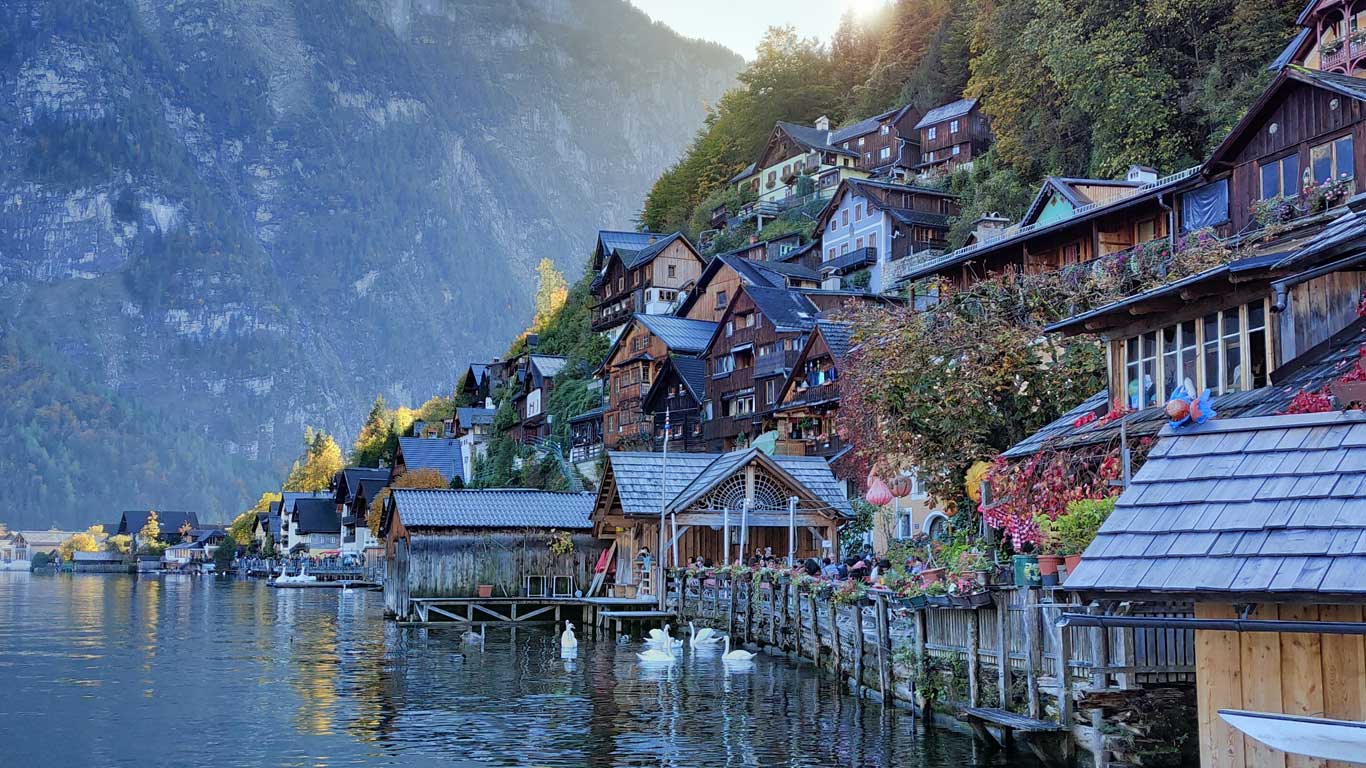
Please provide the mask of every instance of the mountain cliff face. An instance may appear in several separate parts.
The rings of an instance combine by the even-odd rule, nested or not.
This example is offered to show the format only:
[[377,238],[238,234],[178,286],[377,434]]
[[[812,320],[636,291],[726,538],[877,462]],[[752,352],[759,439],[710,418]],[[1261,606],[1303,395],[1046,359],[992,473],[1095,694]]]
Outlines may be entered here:
[[572,277],[580,272],[597,226],[629,226],[652,179],[677,156],[743,62],[724,48],[681,38],[617,0],[10,0],[0,21],[0,418],[0,472],[15,490],[1,516],[13,527],[86,524],[125,506],[192,508],[219,519],[240,510],[281,476],[306,424],[342,431],[357,421],[377,390],[393,401],[412,402],[450,388],[457,366],[496,353],[529,320],[536,262],[549,255]]

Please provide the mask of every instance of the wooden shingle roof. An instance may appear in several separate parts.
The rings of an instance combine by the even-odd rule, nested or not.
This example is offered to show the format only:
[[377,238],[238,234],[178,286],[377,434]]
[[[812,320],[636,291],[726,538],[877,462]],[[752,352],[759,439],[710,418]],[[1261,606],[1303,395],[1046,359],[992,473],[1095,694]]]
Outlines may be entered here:
[[1213,420],[1204,425],[1177,430],[1167,427],[1066,585],[1069,589],[1094,592],[1209,594],[1230,593],[1277,596],[1310,594],[1366,597],[1366,461],[1366,413],[1344,412]]
[[[406,528],[539,528],[586,529],[591,527],[590,517],[595,495],[585,492],[555,492],[517,488],[513,489],[456,490],[394,489],[391,509],[396,510],[400,521]],[[383,527],[386,531],[391,510],[386,509]]]

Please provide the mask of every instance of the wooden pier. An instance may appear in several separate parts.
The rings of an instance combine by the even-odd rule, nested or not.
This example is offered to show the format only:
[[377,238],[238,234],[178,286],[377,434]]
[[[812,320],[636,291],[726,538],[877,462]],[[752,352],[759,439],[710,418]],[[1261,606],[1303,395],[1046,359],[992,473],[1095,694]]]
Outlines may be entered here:
[[654,610],[657,600],[649,597],[630,598],[622,597],[515,597],[415,597],[410,600],[418,620],[399,623],[407,625],[435,625],[451,623],[467,626],[486,624],[514,624],[559,623],[567,619],[575,619],[581,626],[618,630],[661,625],[673,619],[673,613]]

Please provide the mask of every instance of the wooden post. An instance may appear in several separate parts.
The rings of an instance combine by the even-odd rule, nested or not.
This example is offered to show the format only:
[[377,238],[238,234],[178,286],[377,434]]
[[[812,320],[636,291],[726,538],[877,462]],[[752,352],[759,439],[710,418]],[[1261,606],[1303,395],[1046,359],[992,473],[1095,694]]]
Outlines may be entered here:
[[[915,614],[914,645],[916,656],[916,677],[927,675],[929,668],[927,641],[927,610],[917,610]],[[918,699],[920,693],[914,689],[914,682],[912,689]]]
[[795,656],[799,661],[802,657],[803,633],[802,611],[799,599],[784,586],[784,605],[788,605],[790,600],[794,616],[793,626],[794,648]]
[[[1135,637],[1133,628],[1123,628],[1118,630],[1116,635],[1118,666],[1125,667],[1131,667],[1135,665],[1134,661]],[[1121,672],[1114,675],[1115,685],[1119,690],[1130,690],[1133,686],[1133,676],[1128,672]]]
[[853,612],[854,622],[854,667],[853,671],[855,683],[855,691],[860,693],[863,686],[862,672],[865,647],[863,628],[863,615],[862,606],[856,604]]
[[1072,726],[1072,714],[1073,704],[1070,687],[1070,660],[1072,649],[1071,637],[1066,627],[1055,627],[1057,634],[1057,670],[1059,722],[1065,728],[1070,730]]
[[678,614],[681,622],[687,619],[686,608],[686,598],[688,579],[688,572],[684,570],[679,580]]
[[980,702],[980,676],[979,672],[980,630],[980,618],[979,611],[973,609],[969,616],[968,626],[967,649],[968,698],[970,706],[977,707]]
[[877,625],[878,641],[877,651],[879,688],[884,705],[891,702],[890,667],[890,646],[888,613],[885,595],[878,593],[875,598],[875,612]]
[[1040,719],[1041,709],[1038,682],[1039,671],[1042,663],[1042,640],[1040,632],[1041,612],[1038,608],[1039,602],[1038,590],[1027,587],[1021,587],[1025,592],[1025,608],[1024,619],[1026,642],[1027,703],[1029,718]]
[[811,623],[814,641],[813,646],[812,659],[813,663],[819,665],[822,645],[816,598],[814,594],[808,594],[808,602],[812,619]]
[[778,598],[776,590],[770,590],[768,595],[769,617],[769,644],[773,647],[778,647]]
[[726,634],[733,634],[735,626],[735,616],[737,599],[738,581],[732,577],[728,579],[728,596],[729,594]]
[[756,584],[751,580],[746,586],[744,636],[746,642],[752,642],[753,638],[754,589]]
[[[1098,690],[1103,690],[1106,686],[1107,673],[1101,670],[1109,666],[1109,652],[1107,631],[1103,628],[1095,627],[1090,629],[1091,660],[1093,665],[1092,686]],[[1102,613],[1102,608],[1094,602],[1087,607],[1087,614],[1098,615]]]
[[996,640],[997,646],[997,683],[999,691],[998,706],[1002,709],[1008,709],[1010,701],[1009,692],[1011,683],[1010,658],[1010,615],[1008,592],[998,591],[995,596],[995,602],[997,614]]
[[832,639],[832,650],[834,662],[834,667],[837,674],[843,678],[844,675],[842,664],[843,660],[841,637],[838,621],[838,614],[837,607],[833,600],[828,601],[829,625],[831,629]]

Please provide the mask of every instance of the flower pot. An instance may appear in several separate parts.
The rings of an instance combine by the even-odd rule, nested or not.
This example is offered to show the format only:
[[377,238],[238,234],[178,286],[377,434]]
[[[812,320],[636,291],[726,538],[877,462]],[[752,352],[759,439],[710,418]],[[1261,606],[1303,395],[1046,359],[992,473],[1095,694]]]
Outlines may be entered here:
[[925,569],[920,573],[922,584],[929,584],[941,581],[945,573],[945,568],[935,568],[933,569]]
[[991,593],[984,590],[968,594],[957,596],[957,603],[962,607],[975,609],[982,608],[992,605],[992,600]]
[[970,572],[971,576],[978,585],[984,587],[990,586],[990,572],[987,570],[975,570]]
[[940,607],[952,607],[952,601],[948,595],[926,595],[927,602],[929,606]]
[[1079,554],[1075,555],[1069,555],[1065,557],[1065,564],[1068,576],[1074,573],[1081,561],[1082,555]]
[[1042,585],[1038,556],[1027,554],[1018,554],[1013,556],[1013,561],[1014,582],[1017,587],[1031,587]]
[[1038,566],[1041,578],[1041,582],[1043,586],[1058,586],[1058,569],[1063,563],[1064,558],[1059,555],[1046,555],[1038,555]]
[[488,598],[492,596],[493,586],[485,584],[477,585],[477,596],[481,598]]
[[928,606],[928,600],[926,595],[921,594],[919,595],[915,595],[909,598],[910,607],[916,610],[921,610]]

